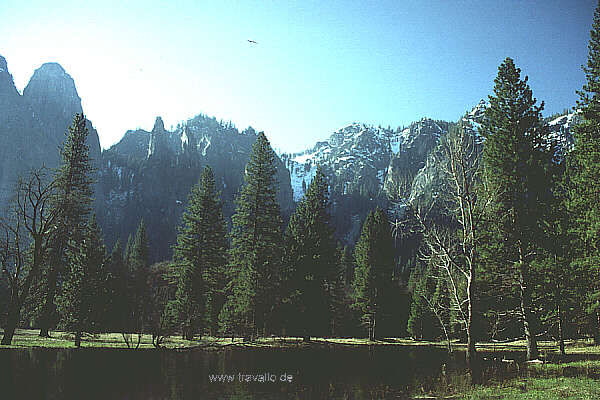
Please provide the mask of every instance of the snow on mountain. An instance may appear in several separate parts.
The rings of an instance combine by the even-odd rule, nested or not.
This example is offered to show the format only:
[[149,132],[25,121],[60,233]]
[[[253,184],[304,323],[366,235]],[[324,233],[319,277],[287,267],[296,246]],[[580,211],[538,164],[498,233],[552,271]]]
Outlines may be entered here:
[[562,115],[553,119],[547,123],[550,130],[550,140],[549,147],[553,142],[558,145],[554,155],[556,161],[559,161],[563,159],[564,155],[572,149],[574,145],[574,139],[571,130],[573,126],[580,122],[579,109],[578,111]]
[[565,128],[565,129],[569,129],[571,126],[573,122],[576,115],[576,113],[568,113],[568,114],[560,116],[556,118],[549,122],[548,123],[549,126],[561,126]]
[[290,176],[293,193],[293,198],[296,203],[301,200],[308,186],[314,177],[316,173],[317,165],[312,163],[304,164],[293,162],[290,171]]
[[485,117],[485,113],[486,109],[490,106],[490,103],[485,101],[486,100],[481,99],[479,103],[468,112],[462,119],[466,126],[472,128],[475,133],[477,140],[480,144],[484,142],[484,138],[480,134],[482,123]]
[[331,185],[342,195],[361,193],[370,200],[388,192],[388,188],[394,187],[391,196],[396,197],[396,185],[390,185],[390,172],[396,171],[390,168],[390,162],[397,159],[404,160],[398,164],[411,164],[411,168],[421,168],[427,154],[437,143],[439,139],[447,130],[447,123],[427,118],[423,118],[407,127],[394,129],[378,127],[365,124],[353,123],[334,132],[327,141],[317,143],[314,148],[299,153],[282,155],[282,159],[290,172],[295,202],[302,198],[305,189],[310,183],[316,171],[316,165],[320,164],[329,176]]
[[[317,143],[312,149],[299,153],[282,155],[282,159],[290,172],[294,196],[294,200],[298,201],[303,197],[305,188],[309,185],[316,172],[316,166],[320,165],[337,179],[348,175],[349,171],[354,171],[353,175],[361,174],[372,175],[378,183],[379,189],[383,188],[383,183],[390,156],[397,151],[404,141],[397,136],[400,132],[364,124],[353,123],[334,132],[327,141]],[[343,182],[348,184],[342,185],[347,191],[352,185],[348,182]]]

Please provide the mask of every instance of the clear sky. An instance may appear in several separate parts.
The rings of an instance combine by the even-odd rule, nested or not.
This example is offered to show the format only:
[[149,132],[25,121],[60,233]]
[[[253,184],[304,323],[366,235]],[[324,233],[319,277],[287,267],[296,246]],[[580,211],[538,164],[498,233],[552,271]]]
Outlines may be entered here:
[[156,116],[162,116],[167,128],[201,113],[234,123],[240,130],[250,125],[265,132],[274,147],[287,152],[301,151],[328,137],[333,131],[354,121],[392,127],[406,125],[425,116],[454,121],[491,92],[498,65],[509,55],[529,78],[535,97],[546,102],[546,115],[574,105],[577,91],[585,81],[581,66],[586,61],[588,40],[596,0],[484,0],[296,1],[273,0],[251,1],[136,1],[79,1],[3,0],[0,5],[0,50],[20,92],[39,65],[51,61],[60,63],[74,79],[86,113],[98,131],[104,149],[119,140],[127,129],[151,129]]

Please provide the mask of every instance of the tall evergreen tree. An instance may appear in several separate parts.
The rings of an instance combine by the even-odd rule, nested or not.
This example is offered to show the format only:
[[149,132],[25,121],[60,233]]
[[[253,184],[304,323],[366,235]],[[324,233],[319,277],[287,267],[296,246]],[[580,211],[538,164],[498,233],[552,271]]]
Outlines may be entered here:
[[350,312],[347,306],[346,297],[346,273],[349,261],[347,247],[338,246],[336,254],[338,261],[329,285],[330,310],[331,314],[331,336],[338,337],[343,333],[346,326],[347,317],[348,319]]
[[407,332],[415,339],[434,339],[438,337],[439,331],[435,316],[428,301],[432,296],[436,287],[436,283],[432,273],[427,269],[421,273],[415,267],[411,272],[409,283],[409,289],[412,293],[411,298],[409,315],[407,323]]
[[392,281],[395,262],[394,246],[388,219],[384,211],[378,207],[375,211],[370,212],[363,225],[362,232],[356,246],[354,255],[356,263],[355,278],[353,284],[355,300],[353,306],[361,312],[362,323],[367,327],[370,341],[377,337],[376,328],[377,321],[384,321],[389,311],[389,302],[392,290]]
[[[148,285],[149,269],[149,244],[146,232],[145,223],[141,220],[133,240],[130,247],[127,261],[129,273],[128,275],[129,307],[128,325],[125,330],[126,334],[138,333],[138,341],[136,347],[138,347],[141,340],[141,335],[148,329],[148,307],[150,294]],[[131,346],[131,342],[130,344],[126,337],[127,346]]]
[[577,240],[576,249],[576,263],[587,269],[588,277],[587,281],[591,283],[592,287],[588,287],[589,295],[587,300],[588,310],[594,326],[593,331],[596,344],[600,344],[600,283],[600,206],[599,198],[600,188],[600,183],[598,179],[600,175],[600,2],[594,13],[593,23],[588,46],[588,54],[587,65],[583,67],[586,77],[586,82],[579,93],[580,99],[577,103],[577,108],[581,110],[584,121],[573,129],[575,144],[573,151],[567,157],[568,167],[572,176],[569,183],[568,210],[572,217],[571,230]]
[[93,171],[89,156],[89,148],[86,143],[88,132],[86,125],[86,117],[82,114],[76,114],[70,127],[61,152],[62,161],[55,178],[56,184],[56,195],[53,202],[53,207],[57,209],[58,217],[52,240],[49,260],[48,271],[45,275],[46,279],[44,291],[45,292],[40,320],[40,336],[48,337],[50,328],[53,323],[53,316],[56,311],[55,299],[58,277],[65,262],[67,243],[71,240],[77,242],[81,240],[83,231],[91,210],[93,189],[92,188],[93,181],[91,176]]
[[486,199],[486,224],[483,247],[488,267],[493,266],[499,276],[510,279],[512,289],[516,290],[525,335],[527,340],[527,358],[532,359],[539,357],[535,333],[535,318],[532,308],[532,293],[536,279],[532,265],[543,237],[542,223],[549,199],[550,187],[548,169],[553,155],[548,147],[548,131],[542,120],[543,101],[538,107],[527,82],[528,78],[521,80],[520,69],[516,67],[512,59],[507,58],[499,67],[495,83],[493,96],[489,96],[490,102],[483,125],[482,133],[486,140],[483,153],[483,195]]
[[325,175],[319,165],[316,173],[307,190],[291,218],[286,233],[286,261],[288,265],[287,278],[291,281],[286,286],[292,288],[292,307],[295,311],[295,322],[299,331],[305,339],[309,340],[310,336],[324,336],[330,332],[331,320],[331,300],[329,292],[338,278],[338,264],[339,260],[336,256],[336,244],[333,234],[333,229],[330,224],[329,205],[329,188]]
[[183,334],[186,339],[191,339],[198,332],[202,333],[205,327],[214,328],[216,322],[214,317],[218,314],[221,305],[219,300],[221,277],[227,261],[226,254],[227,249],[226,228],[220,196],[216,189],[214,176],[211,168],[207,166],[203,169],[199,183],[192,188],[182,222],[174,251],[174,257],[179,273],[179,279],[176,300],[178,305]]
[[124,253],[124,257],[123,259],[128,269],[130,257],[133,246],[133,235],[129,234]]
[[117,240],[112,251],[109,263],[109,281],[108,288],[110,295],[109,309],[107,321],[107,327],[109,332],[120,332],[125,325],[125,322],[128,315],[127,311],[129,306],[128,299],[128,292],[127,288],[128,276],[127,265],[125,261],[121,240]]
[[245,183],[237,200],[236,212],[232,218],[233,224],[231,235],[232,242],[230,272],[230,294],[221,314],[221,326],[223,330],[241,332],[246,337],[271,330],[273,326],[273,319],[277,298],[277,289],[280,281],[281,249],[281,224],[280,207],[276,199],[277,183],[275,177],[275,155],[264,133],[260,133],[254,145],[245,173]]
[[103,243],[101,232],[94,215],[79,241],[71,238],[67,244],[66,253],[67,264],[64,273],[62,289],[58,297],[57,305],[61,316],[61,323],[65,329],[72,330],[75,334],[75,346],[80,348],[82,332],[98,332],[106,311],[106,297],[104,292],[106,285],[106,250]]
[[353,280],[354,262],[351,249],[347,245],[343,247],[340,260],[340,266],[343,270],[344,284],[349,285]]

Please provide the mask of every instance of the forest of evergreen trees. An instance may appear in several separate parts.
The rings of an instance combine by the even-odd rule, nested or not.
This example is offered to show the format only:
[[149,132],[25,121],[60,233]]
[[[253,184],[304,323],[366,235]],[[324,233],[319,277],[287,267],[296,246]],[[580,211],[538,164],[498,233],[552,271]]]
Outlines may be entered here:
[[444,189],[432,207],[406,206],[402,219],[392,223],[382,208],[373,209],[364,220],[359,240],[352,246],[342,246],[334,237],[327,178],[320,167],[285,227],[276,198],[275,155],[264,133],[257,136],[229,230],[223,215],[221,198],[211,168],[205,166],[197,185],[192,188],[179,229],[172,260],[150,265],[148,254],[150,245],[143,220],[124,248],[119,240],[109,254],[92,211],[93,188],[85,116],[76,114],[61,153],[62,164],[54,173],[40,168],[19,180],[12,205],[1,225],[0,248],[3,344],[10,344],[17,327],[39,328],[42,337],[55,328],[75,333],[75,345],[80,346],[83,333],[120,332],[129,347],[139,347],[142,334],[151,334],[157,348],[168,335],[181,334],[186,340],[208,335],[251,339],[267,336],[322,337],[406,337],[435,340],[461,339],[468,343],[468,358],[475,356],[475,342],[526,337],[528,359],[538,358],[537,340],[555,338],[564,354],[564,338],[590,337],[600,344],[600,67],[600,10],[595,12],[585,79],[576,108],[582,121],[573,127],[574,148],[562,151],[542,117],[543,101],[538,106],[528,82],[512,59],[506,58],[500,65],[482,126],[478,133],[460,123],[452,124],[436,151],[444,177]]

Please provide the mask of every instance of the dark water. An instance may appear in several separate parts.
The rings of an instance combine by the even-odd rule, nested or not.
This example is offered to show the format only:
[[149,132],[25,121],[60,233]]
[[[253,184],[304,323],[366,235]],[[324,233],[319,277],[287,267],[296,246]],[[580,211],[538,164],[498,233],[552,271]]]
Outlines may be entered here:
[[[464,353],[458,352],[449,355],[442,349],[380,346],[373,348],[255,349],[233,349],[216,352],[209,352],[197,350],[182,352],[151,350],[105,349],[46,349],[0,350],[0,397],[4,399],[286,399],[360,399],[409,398],[413,395],[433,390],[465,376]],[[216,379],[226,379],[232,382],[211,382],[211,375]],[[215,377],[222,374],[230,375],[223,378]]]

